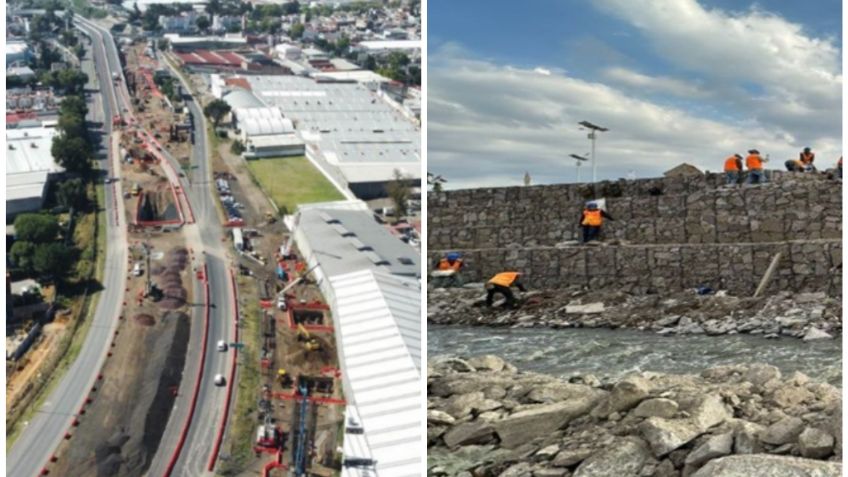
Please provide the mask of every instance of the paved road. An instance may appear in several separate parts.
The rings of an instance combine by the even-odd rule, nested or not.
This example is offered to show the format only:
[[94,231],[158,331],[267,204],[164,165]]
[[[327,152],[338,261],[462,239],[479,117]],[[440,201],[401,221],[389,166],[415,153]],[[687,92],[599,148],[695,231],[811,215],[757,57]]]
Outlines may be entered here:
[[[124,287],[111,285],[123,283],[127,273],[126,227],[124,223],[122,201],[113,201],[111,187],[106,187],[107,245],[103,282],[105,289],[100,293],[91,326],[80,353],[7,454],[6,476],[25,477],[37,475],[61,441],[75,415],[80,409],[101,368],[116,328],[124,296]],[[97,76],[99,87],[89,84],[92,90],[100,89],[103,96],[93,104],[102,104],[102,118],[99,111],[95,111],[92,102],[89,107],[98,119],[104,119],[104,151],[110,147],[109,138],[111,131],[111,118],[116,108],[114,95],[108,90],[111,80],[101,66],[105,60],[102,48],[97,46],[96,42],[91,52],[98,67]],[[106,170],[108,161],[102,159],[100,166]],[[117,184],[117,194],[121,192]],[[115,205],[119,208],[116,215]]]
[[[194,476],[211,474],[206,470],[220,421],[226,395],[226,387],[217,387],[212,383],[216,374],[229,375],[230,354],[218,352],[215,347],[218,340],[232,341],[233,300],[227,250],[221,240],[227,230],[221,226],[215,204],[215,191],[207,147],[206,122],[199,105],[192,100],[188,105],[196,121],[195,142],[192,152],[193,174],[191,184],[181,178],[181,185],[191,203],[195,216],[195,223],[182,227],[188,243],[202,262],[205,258],[208,269],[211,303],[209,330],[205,363],[196,408],[182,452],[172,475]],[[196,316],[193,322],[186,363],[178,397],[157,451],[147,473],[152,476],[164,475],[185,423],[199,367],[203,328],[201,316]],[[110,71],[121,71],[117,49],[108,30],[86,20],[86,25],[96,29],[105,41]],[[179,163],[166,151],[162,151],[175,170],[180,170]],[[122,81],[119,102],[125,106],[128,94]],[[199,282],[195,281],[195,297],[203,297]]]

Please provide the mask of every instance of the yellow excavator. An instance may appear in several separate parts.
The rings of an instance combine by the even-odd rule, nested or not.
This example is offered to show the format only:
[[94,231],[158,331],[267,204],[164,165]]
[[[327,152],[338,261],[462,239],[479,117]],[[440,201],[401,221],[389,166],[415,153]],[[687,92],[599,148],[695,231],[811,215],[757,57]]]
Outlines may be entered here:
[[315,351],[320,349],[320,345],[319,341],[315,338],[313,338],[309,332],[302,324],[298,324],[297,329],[297,337],[298,341],[302,342],[303,346],[306,351]]
[[277,380],[282,388],[286,388],[291,386],[293,381],[291,377],[284,368],[279,368],[277,374]]

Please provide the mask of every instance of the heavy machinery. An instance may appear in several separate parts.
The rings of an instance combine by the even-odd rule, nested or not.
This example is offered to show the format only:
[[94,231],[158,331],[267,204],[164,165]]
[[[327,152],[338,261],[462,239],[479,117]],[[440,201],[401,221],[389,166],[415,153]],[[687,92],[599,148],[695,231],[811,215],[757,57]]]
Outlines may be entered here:
[[316,338],[313,338],[309,332],[302,324],[298,324],[297,329],[297,340],[303,343],[303,346],[306,351],[314,351],[319,350],[321,346],[319,342]]
[[293,383],[292,379],[285,369],[279,368],[277,372],[277,380],[281,387],[286,388],[291,387]]

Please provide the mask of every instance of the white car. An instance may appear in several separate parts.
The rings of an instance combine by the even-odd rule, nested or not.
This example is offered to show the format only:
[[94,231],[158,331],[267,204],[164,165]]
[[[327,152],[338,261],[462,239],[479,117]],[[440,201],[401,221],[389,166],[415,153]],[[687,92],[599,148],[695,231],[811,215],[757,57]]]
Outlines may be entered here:
[[217,349],[218,351],[223,352],[227,351],[228,347],[226,342],[223,340],[219,340],[217,344]]
[[226,384],[226,380],[224,376],[221,374],[216,374],[214,378],[214,384],[217,386],[223,386]]

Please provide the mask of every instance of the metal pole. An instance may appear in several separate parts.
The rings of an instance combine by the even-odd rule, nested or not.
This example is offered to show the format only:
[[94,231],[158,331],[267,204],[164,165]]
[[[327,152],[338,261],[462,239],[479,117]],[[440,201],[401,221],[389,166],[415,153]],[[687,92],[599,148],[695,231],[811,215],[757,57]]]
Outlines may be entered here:
[[596,131],[593,129],[590,135],[592,146],[591,157],[592,155],[592,180],[593,184],[597,182],[596,171],[596,156],[595,147]]

